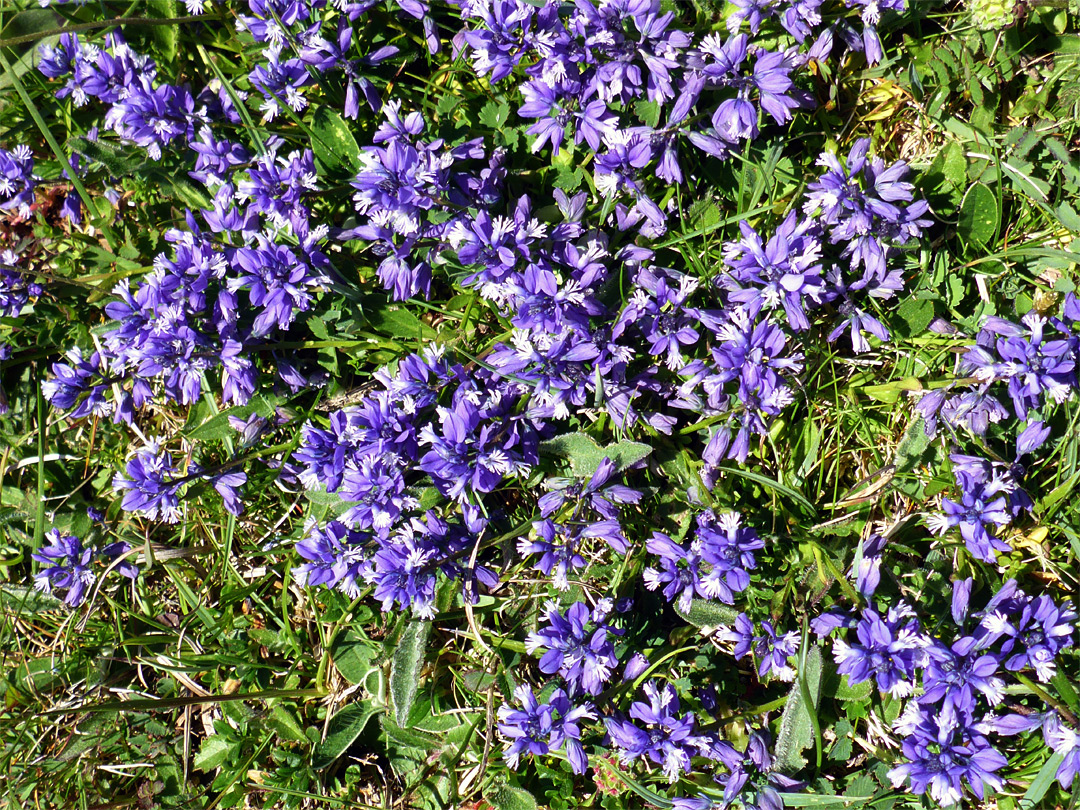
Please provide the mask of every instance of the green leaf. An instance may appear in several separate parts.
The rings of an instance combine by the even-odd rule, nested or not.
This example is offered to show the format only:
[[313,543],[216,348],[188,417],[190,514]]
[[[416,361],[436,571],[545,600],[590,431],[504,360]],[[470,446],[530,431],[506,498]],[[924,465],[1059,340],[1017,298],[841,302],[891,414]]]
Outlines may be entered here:
[[415,749],[427,752],[442,748],[443,741],[437,734],[414,728],[407,729],[400,726],[387,714],[381,721],[381,726],[388,740],[401,747]]
[[83,137],[72,137],[65,143],[68,149],[92,162],[101,163],[113,177],[122,177],[135,174],[149,163],[144,154],[132,148],[122,147],[105,140],[91,141]]
[[959,191],[967,184],[967,161],[960,143],[951,140],[946,146],[942,153],[943,160],[942,165],[942,172],[946,180]]
[[635,114],[640,118],[642,122],[651,128],[655,128],[658,126],[662,110],[660,103],[656,101],[638,101],[633,104]]
[[349,126],[340,115],[327,106],[323,105],[317,108],[309,127],[312,138],[311,147],[316,161],[323,169],[325,174],[356,174],[361,167],[360,150]]
[[316,746],[312,761],[312,767],[318,770],[326,769],[351,746],[364,730],[369,720],[381,712],[379,708],[369,705],[354,703],[346,707],[332,717],[329,724],[326,738]]
[[538,806],[534,797],[526,790],[506,784],[501,784],[493,788],[485,794],[485,799],[496,810],[535,810]]
[[1000,213],[996,196],[990,188],[984,184],[978,182],[971,185],[964,196],[960,209],[957,228],[958,232],[967,242],[982,246],[988,246],[997,233],[1000,222]]
[[440,116],[447,115],[453,111],[459,104],[461,99],[456,93],[443,93],[440,97],[437,103],[436,108]]
[[[158,48],[164,64],[170,68],[175,65],[178,50],[179,34],[178,25],[155,25],[150,27],[150,34]],[[148,5],[156,17],[164,19],[169,19],[178,17],[177,0],[150,0]]]
[[509,104],[504,101],[489,100],[480,111],[479,116],[479,122],[483,125],[495,130],[501,129],[508,119],[511,111]]
[[721,223],[721,215],[716,203],[708,199],[703,199],[694,203],[690,208],[687,214],[687,218],[691,229],[697,231],[709,231],[714,229]]
[[390,677],[390,691],[394,715],[397,725],[405,729],[410,728],[409,718],[418,689],[431,623],[427,621],[411,621],[404,630],[394,654]]
[[864,796],[840,796],[804,793],[779,793],[785,807],[796,808],[807,807],[811,808],[820,807],[857,807],[875,798],[873,794]]
[[604,458],[609,458],[614,464],[617,471],[622,471],[639,462],[651,454],[652,447],[646,444],[630,441],[624,441],[601,448],[594,438],[584,433],[576,432],[555,437],[541,443],[541,450],[546,454],[568,459],[574,475],[578,477],[589,478],[595,473]]
[[691,602],[690,610],[682,611],[677,601],[674,606],[675,612],[690,624],[698,628],[707,627],[715,627],[723,625],[730,625],[734,623],[739,613],[736,609],[728,605],[695,597]]
[[556,177],[552,183],[555,187],[568,192],[573,191],[579,188],[584,179],[584,174],[581,169],[560,169],[557,173]]
[[232,745],[230,741],[219,735],[212,735],[204,740],[198,752],[193,761],[193,768],[206,772],[214,770],[228,758]]
[[902,337],[909,338],[922,335],[934,318],[934,306],[932,301],[923,299],[910,298],[902,302],[895,312],[904,326],[898,329]]
[[303,730],[294,713],[281,704],[276,704],[271,709],[267,725],[277,732],[279,736],[285,739],[301,742],[309,742]]
[[380,334],[389,336],[402,341],[417,341],[430,339],[436,336],[435,331],[404,306],[383,300],[379,303],[365,302],[364,313],[367,320],[372,329]]
[[860,702],[866,700],[871,696],[872,689],[871,680],[865,680],[855,685],[851,685],[846,674],[840,677],[833,697],[841,701],[848,702]]
[[1040,770],[1029,786],[1021,800],[1020,806],[1026,810],[1037,807],[1055,781],[1057,770],[1065,756],[1060,753],[1053,753]]
[[1071,231],[1080,232],[1080,216],[1072,205],[1068,202],[1062,202],[1055,211],[1060,222],[1064,227]]
[[[895,472],[897,476],[910,475],[918,469],[932,461],[936,453],[936,445],[933,445],[926,433],[924,420],[920,417],[909,426],[897,448],[892,462],[895,466]],[[903,490],[904,483],[900,482]]]
[[[799,679],[792,687],[785,705],[776,745],[776,767],[779,772],[790,774],[800,771],[806,764],[806,760],[802,755],[802,751],[816,744],[811,712],[816,713],[820,697],[823,667],[820,647],[812,646],[807,652],[804,666],[799,674]],[[803,692],[804,684],[811,700],[808,704]]]
[[45,611],[62,609],[63,601],[52,595],[30,588],[3,583],[0,587],[0,609],[6,611],[10,610],[20,614],[37,614]]
[[370,672],[377,668],[374,662],[378,655],[378,650],[362,642],[347,642],[336,647],[334,653],[334,664],[340,674],[350,683],[355,685],[364,682]]

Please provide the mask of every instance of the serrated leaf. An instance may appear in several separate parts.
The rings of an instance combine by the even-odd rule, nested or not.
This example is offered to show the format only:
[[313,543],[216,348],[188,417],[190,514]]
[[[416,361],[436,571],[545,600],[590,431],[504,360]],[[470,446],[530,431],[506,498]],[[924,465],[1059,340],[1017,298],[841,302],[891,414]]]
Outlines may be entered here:
[[443,93],[440,96],[436,106],[437,112],[441,115],[445,115],[451,113],[459,104],[461,99],[456,93]]
[[271,709],[267,724],[270,728],[276,731],[282,738],[302,742],[308,742],[308,738],[293,712],[281,704],[276,704]]
[[212,735],[204,740],[193,761],[193,768],[206,772],[214,770],[228,758],[232,745],[230,741],[219,735]]
[[[816,713],[820,698],[823,667],[821,649],[813,645],[806,653],[804,665],[798,679],[793,685],[785,705],[776,745],[776,769],[783,773],[792,774],[802,769],[807,763],[801,752],[814,745],[815,741],[811,712]],[[810,703],[805,698],[803,692],[804,683],[809,693]]]
[[693,203],[688,212],[688,219],[691,229],[697,231],[708,231],[718,226],[721,220],[720,212],[715,202],[706,198]]
[[481,124],[495,130],[501,129],[508,119],[511,111],[510,106],[504,101],[490,100],[481,108],[478,119]]
[[584,173],[579,169],[566,169],[558,171],[556,177],[552,183],[555,187],[567,192],[575,190],[580,187],[584,179]]
[[358,703],[347,706],[331,718],[327,734],[324,740],[316,746],[311,765],[318,770],[324,769],[330,765],[348,749],[362,733],[369,720],[382,711],[377,707]]
[[485,798],[494,810],[535,810],[538,806],[534,797],[527,791],[521,788],[511,786],[506,784],[502,784],[495,787],[485,794]]
[[309,127],[311,135],[311,147],[315,160],[323,169],[326,174],[346,173],[352,175],[357,173],[361,167],[360,150],[349,126],[339,114],[327,106],[321,105],[316,110]]
[[872,685],[870,680],[863,681],[855,685],[851,685],[846,674],[840,676],[837,687],[833,696],[838,700],[846,702],[861,702],[871,697]]
[[996,234],[1000,223],[1000,212],[997,199],[993,191],[982,182],[972,183],[965,194],[960,209],[957,227],[958,232],[967,242],[983,246],[988,245]]
[[714,627],[733,624],[740,613],[734,607],[717,602],[694,597],[689,610],[683,611],[677,601],[674,605],[675,612],[690,624],[698,628],[707,627]]
[[574,475],[583,478],[589,478],[595,473],[604,458],[609,458],[615,466],[617,471],[622,471],[646,458],[652,451],[652,447],[646,444],[630,441],[624,441],[602,448],[592,437],[580,432],[575,432],[555,437],[541,443],[541,450],[547,454],[565,458],[569,461]]
[[922,335],[934,318],[934,306],[932,301],[923,299],[909,298],[901,303],[896,310],[896,314],[902,322],[902,328],[898,329],[902,337],[909,338]]
[[405,729],[410,728],[409,719],[418,689],[431,623],[427,621],[411,621],[404,630],[394,653],[390,677],[390,692],[395,720],[398,726]]

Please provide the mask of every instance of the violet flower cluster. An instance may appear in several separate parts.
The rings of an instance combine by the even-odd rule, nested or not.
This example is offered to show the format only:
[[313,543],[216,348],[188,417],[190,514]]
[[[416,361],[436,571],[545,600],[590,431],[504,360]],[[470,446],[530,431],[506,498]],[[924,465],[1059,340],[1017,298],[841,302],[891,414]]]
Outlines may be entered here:
[[33,175],[34,162],[31,150],[26,146],[18,146],[12,151],[0,148],[0,211],[15,211],[24,216],[28,216],[34,197],[35,179]]
[[[34,577],[34,588],[48,594],[64,592],[63,601],[70,607],[78,607],[85,599],[88,589],[92,588],[97,579],[94,567],[95,560],[111,564],[130,550],[130,545],[123,541],[114,542],[99,549],[94,546],[84,546],[80,538],[64,534],[58,529],[54,528],[45,533],[47,544],[34,553],[31,557],[42,566]],[[138,576],[138,567],[128,559],[122,559],[110,569],[132,580]]]
[[943,807],[959,803],[968,788],[980,800],[988,789],[1000,790],[1003,784],[999,771],[1007,763],[989,735],[1015,733],[1014,722],[1000,712],[1004,705],[1006,679],[1010,673],[1031,672],[1043,684],[1054,676],[1061,653],[1074,645],[1077,615],[1069,601],[1057,603],[1049,595],[1030,596],[1009,579],[979,612],[969,610],[974,579],[953,582],[950,628],[946,622],[937,631],[920,623],[909,605],[895,605],[881,614],[870,603],[859,612],[831,611],[812,622],[815,632],[824,637],[841,630],[832,643],[837,669],[853,685],[872,679],[882,693],[911,698],[894,728],[901,737],[903,760],[888,772],[895,787],[909,782],[914,793],[927,793]]

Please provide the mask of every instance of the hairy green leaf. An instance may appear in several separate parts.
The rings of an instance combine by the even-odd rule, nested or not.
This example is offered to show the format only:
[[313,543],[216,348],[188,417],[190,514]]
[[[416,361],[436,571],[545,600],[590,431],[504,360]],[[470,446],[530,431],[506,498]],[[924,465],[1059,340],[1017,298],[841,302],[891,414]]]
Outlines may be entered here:
[[409,718],[418,689],[431,625],[429,621],[411,621],[404,630],[394,653],[390,677],[390,691],[394,716],[398,726],[406,729],[410,727]]
[[[803,669],[799,674],[799,679],[792,687],[785,705],[776,745],[776,767],[780,772],[791,774],[805,767],[806,761],[801,752],[815,744],[815,738],[811,713],[816,713],[820,698],[823,668],[821,649],[813,645],[807,652]],[[803,684],[809,693],[810,703],[804,697]]]

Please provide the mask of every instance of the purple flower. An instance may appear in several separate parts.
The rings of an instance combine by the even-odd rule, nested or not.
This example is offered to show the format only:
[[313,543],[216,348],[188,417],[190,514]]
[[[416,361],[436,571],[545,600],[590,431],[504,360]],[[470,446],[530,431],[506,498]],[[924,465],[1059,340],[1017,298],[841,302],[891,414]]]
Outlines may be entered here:
[[0,149],[0,210],[9,211],[14,209],[22,216],[27,216],[34,198],[33,157],[28,146],[20,146],[11,151]]
[[786,217],[766,245],[754,229],[744,221],[739,224],[743,239],[724,245],[724,262],[731,272],[730,276],[718,276],[718,283],[729,290],[728,299],[745,307],[749,317],[755,319],[762,309],[773,310],[782,306],[793,329],[803,331],[810,327],[805,309],[821,302],[823,284],[819,242],[810,232],[813,223],[807,220],[800,222],[794,210]]
[[999,791],[1004,783],[995,772],[1007,764],[1005,757],[990,745],[986,738],[972,727],[961,723],[950,706],[945,706],[939,711],[930,712],[919,707],[914,717],[906,720],[905,724],[910,732],[901,745],[905,761],[889,770],[890,781],[897,789],[909,779],[913,793],[920,794],[928,792],[937,803],[944,806],[956,805],[962,798],[965,782],[978,799],[983,800],[986,786]]
[[94,553],[94,547],[83,548],[80,538],[70,535],[62,535],[59,529],[53,528],[45,536],[49,544],[32,554],[33,559],[44,565],[35,575],[35,589],[51,594],[56,589],[65,589],[64,602],[72,608],[82,604],[86,591],[95,581],[95,575],[90,569],[90,563]]
[[524,556],[538,553],[542,555],[534,564],[534,568],[551,577],[553,586],[560,590],[567,590],[569,586],[569,576],[572,572],[585,568],[586,561],[579,552],[579,536],[574,532],[567,532],[565,527],[558,525],[550,520],[545,519],[532,524],[536,534],[529,538],[523,538],[518,546],[518,552]]
[[795,669],[788,664],[788,659],[798,653],[799,635],[795,630],[778,636],[773,625],[768,619],[761,622],[762,633],[759,635],[754,633],[754,625],[745,613],[740,613],[733,627],[722,629],[717,638],[735,642],[733,654],[737,661],[752,653],[758,660],[758,676],[762,678],[772,671],[780,681],[793,681],[797,675]]
[[695,725],[693,714],[679,715],[680,703],[674,687],[667,682],[661,687],[657,681],[649,681],[644,688],[649,702],[633,702],[629,716],[643,725],[638,725],[618,713],[604,720],[612,746],[618,751],[619,759],[626,764],[645,756],[662,767],[666,778],[671,782],[677,781],[680,775],[691,771],[691,758],[696,752],[700,739],[694,735]]
[[134,457],[127,463],[124,476],[118,474],[113,477],[113,489],[125,490],[121,507],[126,511],[143,513],[151,520],[161,519],[171,523],[177,522],[181,516],[178,492],[183,483],[172,476],[175,470],[171,455],[162,449],[159,441],[152,441],[136,452]]
[[584,773],[587,768],[587,759],[580,741],[581,731],[579,724],[583,719],[595,719],[596,715],[591,704],[574,705],[563,690],[555,690],[545,704],[540,704],[529,685],[523,684],[514,689],[514,697],[523,708],[514,710],[506,704],[498,710],[498,731],[510,741],[503,754],[510,768],[517,770],[521,754],[539,756],[564,748],[575,773]]
[[833,652],[838,672],[848,676],[849,683],[854,685],[874,677],[879,688],[897,697],[904,697],[911,694],[915,687],[913,680],[917,666],[924,658],[925,641],[911,610],[905,606],[891,608],[883,619],[874,609],[866,608],[856,626],[857,642],[851,643],[839,638],[835,640]]
[[1080,734],[1075,730],[1066,726],[1062,725],[1056,714],[1050,713],[1043,724],[1043,733],[1046,744],[1057,754],[1063,757],[1056,773],[1057,779],[1062,788],[1068,790],[1080,769]]
[[356,598],[360,592],[359,580],[362,566],[368,555],[368,535],[350,529],[339,521],[330,521],[323,529],[312,523],[307,527],[304,537],[296,543],[297,553],[308,562],[292,569],[292,573],[300,585],[316,586],[321,585],[340,590],[351,598]]
[[549,626],[528,635],[525,648],[532,656],[544,650],[539,666],[542,671],[549,674],[558,673],[566,681],[570,697],[585,693],[591,695],[598,695],[610,678],[618,662],[609,635],[622,635],[605,623],[607,613],[599,604],[596,610],[590,610],[586,603],[576,602],[562,615],[554,603],[549,604],[544,617]]

